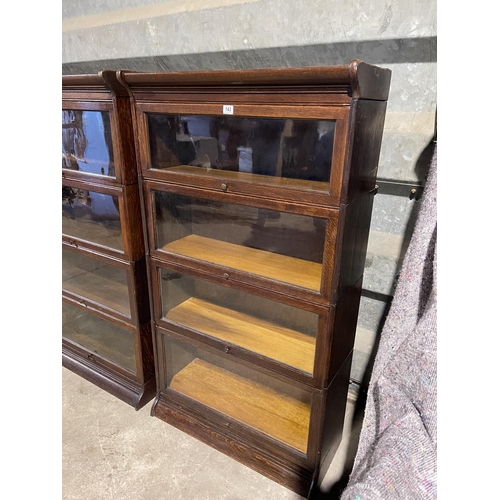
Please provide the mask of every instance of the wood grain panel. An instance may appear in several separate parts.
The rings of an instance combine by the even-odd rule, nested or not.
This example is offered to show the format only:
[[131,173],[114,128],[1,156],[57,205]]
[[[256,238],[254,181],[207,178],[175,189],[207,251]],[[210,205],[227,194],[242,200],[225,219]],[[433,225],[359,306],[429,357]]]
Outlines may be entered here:
[[316,66],[314,67],[292,68],[266,68],[238,70],[206,71],[173,72],[153,73],[123,71],[122,76],[124,82],[134,89],[142,85],[155,86],[188,85],[230,85],[234,86],[249,85],[317,85],[321,84],[335,86],[346,86],[350,84],[349,66]]
[[[212,169],[207,169],[199,167],[183,165],[181,166],[169,167],[164,169],[174,173],[182,173],[190,175],[203,175],[210,178],[218,179],[222,181],[230,181],[253,182],[281,188],[290,188],[307,190],[324,192],[328,192],[329,186],[329,182],[314,181],[290,178],[255,174],[236,171]],[[161,164],[154,168],[161,168]]]
[[196,359],[174,376],[171,383],[171,388],[222,413],[248,425],[305,453],[307,449],[308,432],[310,416],[310,404],[303,403],[239,376],[231,372],[224,370],[199,359]]
[[163,246],[163,250],[205,261],[283,282],[314,290],[320,291],[322,264],[283,255],[225,242],[195,235],[190,235]]
[[[261,117],[285,119],[288,118],[292,119],[325,120],[332,120],[346,118],[349,111],[349,107],[315,106],[299,106],[277,105],[270,104],[266,105],[239,104],[233,106],[233,115],[244,117]],[[223,108],[220,104],[212,103],[193,103],[189,102],[183,103],[142,103],[136,103],[136,111],[143,112],[161,113],[165,110],[170,114],[196,114],[219,116],[224,116]]]
[[236,345],[312,374],[314,365],[315,338],[299,332],[252,316],[193,297],[185,301],[168,312],[166,319],[219,339]]

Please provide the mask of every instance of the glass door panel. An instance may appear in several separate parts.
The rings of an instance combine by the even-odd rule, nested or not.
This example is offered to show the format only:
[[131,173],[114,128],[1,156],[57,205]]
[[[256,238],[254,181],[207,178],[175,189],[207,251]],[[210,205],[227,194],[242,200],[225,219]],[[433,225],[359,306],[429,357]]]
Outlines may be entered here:
[[312,397],[309,392],[225,358],[162,335],[166,355],[167,377],[166,383],[167,387],[224,415],[244,424],[305,454],[307,450]]
[[130,331],[118,326],[111,322],[94,315],[89,312],[63,302],[62,309],[62,337],[72,341],[86,349],[94,353],[115,363],[131,372],[135,373],[135,363],[134,334]]
[[230,116],[187,115],[147,113],[150,156],[150,168],[159,170],[255,182],[280,186],[327,191],[331,173],[335,125],[335,120],[269,118]]
[[62,286],[64,290],[82,296],[130,318],[131,314],[128,287],[127,273],[126,269],[92,257],[62,248]]
[[70,236],[103,246],[118,250],[123,251],[122,233],[119,208],[119,201],[117,196],[66,186],[62,186],[62,231],[64,235]]
[[327,219],[190,197],[171,193],[155,191],[155,208],[158,249],[192,258],[316,291],[320,290]]
[[62,168],[70,170],[112,177],[116,177],[112,139],[110,116],[108,111],[66,110],[62,109]]
[[303,310],[235,289],[208,282],[164,269],[160,269],[162,312],[163,319],[230,344],[233,344],[312,375],[313,371],[318,322],[318,314]]

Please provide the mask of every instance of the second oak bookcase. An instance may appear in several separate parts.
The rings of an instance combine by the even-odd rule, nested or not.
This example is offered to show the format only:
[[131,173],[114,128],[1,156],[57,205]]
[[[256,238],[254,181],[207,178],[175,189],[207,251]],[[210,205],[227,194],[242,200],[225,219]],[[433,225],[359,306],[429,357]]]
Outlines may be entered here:
[[156,393],[150,310],[136,157],[135,153],[130,100],[127,90],[116,79],[116,71],[103,71],[95,75],[70,75],[62,77],[62,361],[64,366],[137,409],[151,401]]
[[391,72],[356,60],[349,66],[176,73],[117,72],[117,76],[133,97],[134,125],[139,164],[144,223],[147,228],[147,263],[152,307],[157,393],[151,413],[306,497],[322,479],[341,440],[372,206]]

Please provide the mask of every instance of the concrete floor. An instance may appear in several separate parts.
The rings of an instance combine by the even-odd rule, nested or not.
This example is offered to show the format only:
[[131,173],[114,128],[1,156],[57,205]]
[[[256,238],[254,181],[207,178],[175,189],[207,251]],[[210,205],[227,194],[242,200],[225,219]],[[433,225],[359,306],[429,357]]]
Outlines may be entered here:
[[[66,369],[62,367],[62,480],[63,500],[95,500],[99,499],[124,500],[269,500],[301,500],[300,496],[158,419],[150,416],[151,402],[138,411]],[[354,400],[350,399],[347,407],[343,441],[328,471],[317,498],[338,499],[339,479],[346,476],[352,466],[362,423],[363,409],[356,409]]]

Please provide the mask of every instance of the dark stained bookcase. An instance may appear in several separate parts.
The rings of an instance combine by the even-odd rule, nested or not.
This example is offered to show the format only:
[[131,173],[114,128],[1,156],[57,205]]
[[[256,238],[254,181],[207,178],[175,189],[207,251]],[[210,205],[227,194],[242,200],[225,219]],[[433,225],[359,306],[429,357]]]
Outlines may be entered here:
[[[391,72],[356,60],[347,66],[177,73],[117,72],[113,80],[122,83],[133,102],[133,126],[139,166],[143,216],[145,228],[157,390],[151,413],[306,497],[321,482],[341,439],[373,199]],[[125,187],[107,180],[101,189],[116,190],[120,204],[129,206]],[[114,109],[100,102],[99,109]]]
[[155,393],[154,363],[144,241],[130,99],[125,88],[116,80],[116,72],[104,71],[96,75],[62,76],[62,362],[66,367],[138,409],[151,400]]
[[376,177],[391,76],[391,71],[354,60],[348,66],[175,73],[104,71],[97,75],[63,76],[63,364],[138,408],[155,396],[150,413],[306,497],[321,481],[341,441]]

